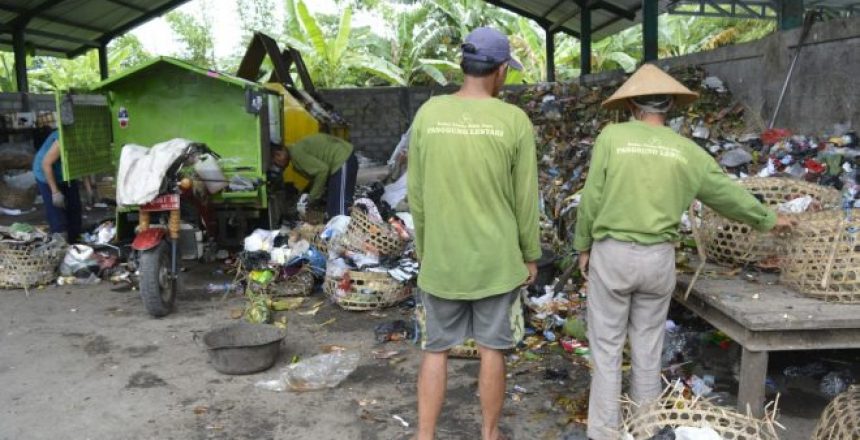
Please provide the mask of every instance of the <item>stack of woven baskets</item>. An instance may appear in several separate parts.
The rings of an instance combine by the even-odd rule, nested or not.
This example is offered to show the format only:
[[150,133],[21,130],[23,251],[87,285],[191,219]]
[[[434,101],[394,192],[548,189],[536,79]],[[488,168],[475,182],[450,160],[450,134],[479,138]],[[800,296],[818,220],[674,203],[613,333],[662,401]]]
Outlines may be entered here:
[[808,196],[814,200],[808,212],[793,215],[799,224],[791,233],[778,236],[770,233],[760,233],[748,226],[725,218],[706,207],[703,211],[700,237],[709,260],[726,265],[754,265],[780,269],[782,283],[812,297],[829,301],[848,303],[860,303],[860,254],[857,247],[860,229],[860,213],[853,210],[845,211],[841,209],[841,194],[834,189],[792,179],[782,178],[753,178],[740,181],[742,185],[772,208],[797,198]]
[[[392,306],[410,297],[412,290],[410,284],[398,281],[385,272],[363,271],[349,270],[342,274],[327,274],[323,286],[325,292],[343,309],[355,311],[375,310]],[[380,257],[399,257],[403,252],[407,243],[390,224],[373,221],[362,209],[352,209],[351,219],[346,233],[336,245],[341,246],[348,251],[376,255]]]

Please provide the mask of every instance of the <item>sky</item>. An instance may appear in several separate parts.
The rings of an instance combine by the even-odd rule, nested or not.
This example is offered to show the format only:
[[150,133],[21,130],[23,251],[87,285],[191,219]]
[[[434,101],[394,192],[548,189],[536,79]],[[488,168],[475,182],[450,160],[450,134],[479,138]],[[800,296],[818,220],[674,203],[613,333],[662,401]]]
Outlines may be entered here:
[[[207,6],[212,18],[214,27],[213,34],[216,58],[224,58],[236,53],[241,37],[241,30],[238,25],[239,19],[235,0],[192,0],[176,9],[176,10],[200,17],[203,5]],[[131,34],[136,35],[147,51],[155,55],[174,55],[182,47],[174,38],[172,31],[164,18],[159,17],[133,30]],[[310,11],[316,13],[339,13],[334,0],[306,0],[305,3]],[[373,16],[367,13],[358,12],[353,15],[353,27],[372,24],[374,20]],[[275,1],[276,7],[275,16],[279,18],[283,17],[283,2]],[[270,33],[276,33],[281,30],[275,30]]]

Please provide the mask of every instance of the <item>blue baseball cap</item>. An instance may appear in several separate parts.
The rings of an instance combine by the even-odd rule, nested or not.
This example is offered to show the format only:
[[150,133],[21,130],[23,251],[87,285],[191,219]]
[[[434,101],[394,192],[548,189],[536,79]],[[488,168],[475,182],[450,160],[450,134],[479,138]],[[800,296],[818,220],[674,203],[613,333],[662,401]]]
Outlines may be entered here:
[[489,27],[481,27],[474,30],[466,37],[465,42],[461,45],[462,57],[466,59],[485,62],[495,64],[499,64],[507,62],[510,67],[516,70],[522,70],[523,66],[511,56],[509,38],[497,30]]

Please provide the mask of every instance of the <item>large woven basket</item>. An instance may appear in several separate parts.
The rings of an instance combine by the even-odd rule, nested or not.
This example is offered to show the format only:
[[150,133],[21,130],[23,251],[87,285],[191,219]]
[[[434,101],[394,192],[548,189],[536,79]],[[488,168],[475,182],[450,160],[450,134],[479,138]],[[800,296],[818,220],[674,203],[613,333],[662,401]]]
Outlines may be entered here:
[[57,277],[57,270],[65,252],[66,246],[51,246],[41,242],[20,242],[4,240],[0,242],[0,288],[27,288],[39,285],[46,285],[52,283]]
[[0,206],[11,209],[19,209],[26,210],[33,207],[38,191],[38,187],[34,185],[26,189],[15,188],[0,180]]
[[860,236],[860,210],[855,209],[848,212],[837,210],[801,214],[798,218],[800,224],[791,232],[791,240],[787,242],[784,256],[781,260],[781,273],[780,282],[808,296],[829,301],[843,303],[860,303]]
[[720,407],[700,398],[685,398],[683,387],[669,386],[659,399],[649,405],[639,407],[629,402],[623,405],[624,415],[623,428],[635,440],[648,440],[666,426],[676,427],[702,427],[706,424],[716,431],[725,440],[778,440],[773,421],[768,418],[761,420]]
[[835,398],[825,409],[812,436],[812,440],[853,440],[860,439],[860,387],[853,386]]
[[323,285],[324,291],[342,308],[346,310],[359,311],[373,310],[385,308],[395,305],[409,298],[412,292],[410,285],[402,283],[385,273],[350,271],[344,277],[349,279],[349,288],[345,293],[339,292],[339,285],[344,282],[343,278],[336,278],[327,275]]
[[[775,234],[758,232],[748,225],[725,218],[705,206],[702,213],[701,239],[709,259],[719,264],[731,266],[738,265],[755,264],[780,255],[781,242]],[[763,200],[764,204],[774,209],[780,204],[799,197],[810,196],[817,202],[816,209],[823,210],[838,208],[841,203],[841,194],[835,189],[793,179],[783,178],[750,178],[739,182],[742,186]]]
[[403,253],[407,243],[402,239],[394,228],[389,224],[373,222],[361,209],[353,209],[351,212],[351,220],[348,227],[346,235],[346,243],[348,247],[355,251],[383,256],[398,256]]

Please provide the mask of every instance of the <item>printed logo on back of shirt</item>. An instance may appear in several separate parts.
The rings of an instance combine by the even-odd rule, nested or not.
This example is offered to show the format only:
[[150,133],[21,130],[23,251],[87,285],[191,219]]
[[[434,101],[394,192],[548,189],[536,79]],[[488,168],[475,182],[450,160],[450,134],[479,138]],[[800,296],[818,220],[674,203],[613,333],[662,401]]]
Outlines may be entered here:
[[480,136],[485,136],[504,137],[504,130],[491,124],[474,122],[469,114],[465,113],[461,115],[461,121],[456,122],[448,121],[437,121],[425,130],[428,135],[453,135]]
[[682,163],[687,164],[688,160],[679,149],[672,147],[668,147],[660,144],[660,138],[652,138],[647,141],[643,142],[632,141],[628,142],[626,146],[616,149],[618,155],[626,155],[655,156],[674,160]]

